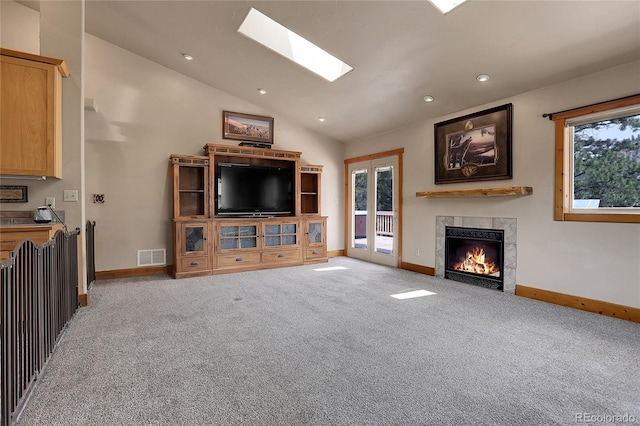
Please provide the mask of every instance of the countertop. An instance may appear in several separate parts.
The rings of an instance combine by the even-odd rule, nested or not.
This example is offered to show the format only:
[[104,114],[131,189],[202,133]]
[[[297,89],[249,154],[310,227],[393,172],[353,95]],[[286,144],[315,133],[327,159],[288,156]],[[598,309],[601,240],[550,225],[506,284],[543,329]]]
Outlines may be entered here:
[[13,222],[9,223],[4,220],[0,220],[0,233],[2,230],[9,231],[27,231],[35,229],[51,230],[52,229],[62,228],[63,224],[59,222],[37,223],[32,220],[30,223],[26,222]]

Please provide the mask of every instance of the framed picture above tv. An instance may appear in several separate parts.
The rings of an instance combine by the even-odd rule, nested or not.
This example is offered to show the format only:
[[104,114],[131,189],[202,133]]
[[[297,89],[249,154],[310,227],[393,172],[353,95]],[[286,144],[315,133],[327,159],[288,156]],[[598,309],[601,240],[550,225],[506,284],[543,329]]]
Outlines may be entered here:
[[226,139],[273,144],[273,129],[274,119],[270,117],[247,114],[227,111],[223,111],[223,138]]
[[435,184],[484,180],[491,180],[512,179],[512,103],[500,106],[438,123],[434,124],[435,144]]

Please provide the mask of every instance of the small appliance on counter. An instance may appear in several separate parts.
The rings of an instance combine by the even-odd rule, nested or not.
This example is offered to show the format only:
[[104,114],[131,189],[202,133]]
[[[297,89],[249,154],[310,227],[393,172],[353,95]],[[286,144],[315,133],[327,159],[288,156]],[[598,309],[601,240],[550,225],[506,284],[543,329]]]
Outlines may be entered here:
[[37,223],[49,223],[52,221],[52,217],[51,212],[47,206],[40,206],[42,207],[37,207],[34,213],[34,221]]

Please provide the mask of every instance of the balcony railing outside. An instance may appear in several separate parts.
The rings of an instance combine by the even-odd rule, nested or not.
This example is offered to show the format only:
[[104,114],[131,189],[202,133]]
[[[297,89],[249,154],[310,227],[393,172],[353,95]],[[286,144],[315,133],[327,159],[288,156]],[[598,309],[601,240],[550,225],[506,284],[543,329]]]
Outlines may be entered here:
[[[376,235],[385,236],[394,236],[394,215],[392,211],[377,211],[376,216],[375,229]],[[366,235],[366,221],[367,211],[356,211],[355,214],[356,222],[355,220],[356,227],[355,232],[356,238],[364,238]]]
[[36,245],[30,240],[23,240],[11,254],[10,258],[0,263],[0,425],[5,426],[15,423],[37,379],[59,340],[65,327],[78,308],[78,237],[80,229],[68,233],[57,231],[53,239],[41,245]]

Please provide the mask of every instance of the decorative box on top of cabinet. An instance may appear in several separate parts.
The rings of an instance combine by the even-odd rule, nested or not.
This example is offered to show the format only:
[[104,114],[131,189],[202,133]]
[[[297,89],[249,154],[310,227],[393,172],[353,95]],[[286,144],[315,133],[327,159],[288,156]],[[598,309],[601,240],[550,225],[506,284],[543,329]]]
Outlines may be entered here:
[[0,84],[2,91],[0,102],[0,122],[2,122],[0,140],[0,174],[5,175],[62,177],[62,78],[70,75],[63,60],[2,48],[0,48],[1,59]]

